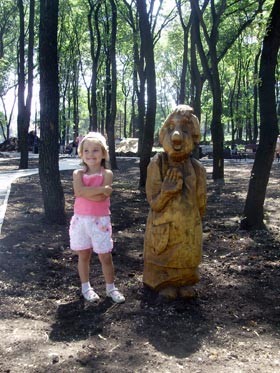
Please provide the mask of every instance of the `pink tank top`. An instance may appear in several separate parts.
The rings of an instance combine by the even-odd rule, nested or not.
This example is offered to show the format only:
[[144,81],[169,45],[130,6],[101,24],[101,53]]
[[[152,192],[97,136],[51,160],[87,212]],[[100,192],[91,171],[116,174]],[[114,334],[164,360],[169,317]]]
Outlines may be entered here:
[[[110,214],[110,199],[109,197],[102,201],[92,201],[83,197],[76,197],[74,205],[74,213],[80,215],[106,216]],[[97,187],[102,185],[104,180],[103,169],[102,169],[100,174],[96,174],[90,175],[84,174],[82,178],[85,186],[90,186]]]

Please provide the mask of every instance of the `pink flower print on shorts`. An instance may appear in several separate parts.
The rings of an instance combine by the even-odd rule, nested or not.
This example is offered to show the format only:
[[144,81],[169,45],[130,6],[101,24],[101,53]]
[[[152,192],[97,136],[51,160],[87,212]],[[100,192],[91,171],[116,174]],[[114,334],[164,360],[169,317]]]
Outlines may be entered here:
[[101,222],[100,219],[97,219],[95,218],[93,219],[96,225],[96,226],[100,231],[105,232],[109,232],[111,229],[111,223],[109,226],[107,222]]

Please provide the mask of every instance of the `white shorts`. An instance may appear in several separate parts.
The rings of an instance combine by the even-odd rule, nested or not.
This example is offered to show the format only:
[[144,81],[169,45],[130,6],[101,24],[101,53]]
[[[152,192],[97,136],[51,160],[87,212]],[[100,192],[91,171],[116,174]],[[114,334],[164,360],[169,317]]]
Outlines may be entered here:
[[111,223],[110,216],[94,216],[74,215],[71,220],[70,225],[69,231],[70,239],[70,249],[76,251],[92,248],[95,253],[99,254],[111,252],[113,247],[112,232],[112,228]]

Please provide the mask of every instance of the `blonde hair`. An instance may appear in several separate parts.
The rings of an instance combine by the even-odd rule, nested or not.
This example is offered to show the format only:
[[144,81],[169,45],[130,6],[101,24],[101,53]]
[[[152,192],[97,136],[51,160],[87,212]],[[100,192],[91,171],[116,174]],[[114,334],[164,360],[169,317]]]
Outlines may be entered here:
[[[78,154],[81,159],[82,157],[84,142],[87,140],[92,140],[100,144],[104,157],[101,163],[101,165],[105,168],[110,168],[109,159],[109,154],[107,145],[105,137],[100,133],[98,132],[90,132],[85,136],[83,137],[78,146]],[[88,166],[82,161],[81,164],[86,167]]]

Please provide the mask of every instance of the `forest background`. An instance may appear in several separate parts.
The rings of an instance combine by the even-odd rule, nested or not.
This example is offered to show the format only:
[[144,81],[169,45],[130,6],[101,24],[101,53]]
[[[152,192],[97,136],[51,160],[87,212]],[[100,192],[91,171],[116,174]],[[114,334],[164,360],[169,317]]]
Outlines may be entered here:
[[[263,202],[279,129],[277,121],[277,102],[279,112],[279,22],[275,16],[279,13],[279,0],[233,1],[217,0],[155,1],[97,0],[19,1],[0,1],[0,92],[1,104],[0,123],[4,139],[9,140],[13,109],[17,103],[17,133],[19,150],[21,154],[20,168],[28,168],[28,133],[31,128],[40,135],[39,148],[39,166],[46,216],[48,220],[64,221],[64,200],[58,172],[58,143],[62,146],[91,130],[99,130],[107,135],[112,167],[117,168],[115,153],[115,142],[118,137],[139,137],[138,154],[140,158],[140,187],[145,184],[147,166],[159,126],[175,104],[186,103],[191,105],[201,122],[203,143],[213,143],[213,180],[224,180],[224,147],[227,142],[231,145],[248,143],[255,144],[261,139],[262,128],[265,141],[261,142],[256,157],[256,166],[251,175],[261,175],[262,186],[257,178],[247,201],[246,227],[263,227]],[[39,80],[40,92],[32,128],[30,122],[34,83]],[[14,99],[9,112],[6,98],[12,90]],[[256,195],[261,196],[257,202]]]

